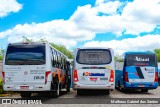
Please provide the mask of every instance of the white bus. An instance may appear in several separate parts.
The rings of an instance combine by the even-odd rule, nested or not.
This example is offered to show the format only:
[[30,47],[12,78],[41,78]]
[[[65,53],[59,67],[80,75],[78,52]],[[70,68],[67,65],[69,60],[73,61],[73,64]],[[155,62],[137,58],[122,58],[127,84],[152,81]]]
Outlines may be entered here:
[[106,94],[109,95],[110,90],[116,89],[115,88],[115,77],[114,58],[114,54],[112,49],[110,48],[77,48],[75,51],[74,55],[73,70],[73,89],[77,90],[77,95],[79,95],[83,94],[83,90],[88,89],[105,90]]
[[21,93],[21,97],[30,97],[32,93],[37,93],[41,94],[43,93],[51,97],[58,97],[60,93],[61,89],[65,88],[68,91],[70,91],[70,76],[68,75],[70,70],[70,66],[68,62],[67,61],[67,57],[47,43],[37,42],[39,43],[33,42],[31,43],[15,43],[9,44],[6,50],[6,51],[3,62],[3,69],[2,73],[3,79],[3,89],[6,91],[12,91],[19,92]]

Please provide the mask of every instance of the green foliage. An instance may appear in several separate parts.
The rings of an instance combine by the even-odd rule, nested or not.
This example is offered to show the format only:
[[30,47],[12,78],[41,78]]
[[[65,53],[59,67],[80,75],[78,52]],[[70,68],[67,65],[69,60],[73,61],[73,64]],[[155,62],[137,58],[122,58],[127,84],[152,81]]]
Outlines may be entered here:
[[0,77],[0,94],[2,94],[4,92],[3,87],[2,79]]
[[3,56],[0,56],[0,60],[3,60]]
[[114,60],[117,60],[118,56],[114,56]]
[[50,43],[51,45],[52,46],[61,52],[65,55],[68,56],[69,59],[73,59],[73,53],[71,52],[67,49],[66,48],[66,47],[62,45],[58,45],[53,43]]
[[44,38],[43,38],[38,41],[40,42],[49,42]]
[[124,59],[122,58],[116,58],[115,61],[122,62],[124,62]]
[[24,36],[21,38],[23,38],[23,42],[33,42],[33,39],[30,39]]
[[157,61],[160,62],[160,49],[155,49],[154,51],[157,57]]
[[123,57],[118,56],[120,55],[115,55],[114,58],[114,60],[120,62],[124,62],[124,61]]
[[1,48],[0,51],[0,60],[3,60],[3,58],[5,50]]

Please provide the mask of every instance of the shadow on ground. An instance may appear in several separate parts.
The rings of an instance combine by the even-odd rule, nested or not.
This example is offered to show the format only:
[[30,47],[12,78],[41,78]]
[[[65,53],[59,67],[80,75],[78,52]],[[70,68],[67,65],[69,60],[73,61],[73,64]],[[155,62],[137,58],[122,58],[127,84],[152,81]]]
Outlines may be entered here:
[[141,92],[141,90],[139,89],[124,89],[120,90],[117,88],[115,89],[125,94],[140,94],[145,95],[143,94],[149,95],[153,95],[153,93],[148,92],[152,90],[150,90],[147,92]]

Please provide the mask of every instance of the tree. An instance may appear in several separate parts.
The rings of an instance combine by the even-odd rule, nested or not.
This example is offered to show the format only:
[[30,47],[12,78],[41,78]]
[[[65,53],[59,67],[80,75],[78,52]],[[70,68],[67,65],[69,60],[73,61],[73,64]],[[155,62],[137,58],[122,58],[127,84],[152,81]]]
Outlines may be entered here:
[[3,60],[3,56],[0,56],[0,60]]
[[33,42],[33,39],[30,39],[25,36],[21,37],[23,38],[23,42]]
[[43,38],[38,41],[40,42],[49,42],[44,38]]
[[114,60],[117,60],[118,56],[119,55],[115,55],[114,58]]
[[1,48],[0,51],[0,60],[3,60],[3,58],[5,50]]
[[73,59],[73,53],[64,46],[63,45],[59,45],[52,43],[50,43],[51,45],[52,46],[61,52],[65,55],[70,59]]
[[155,49],[154,51],[157,57],[157,61],[160,62],[160,49]]

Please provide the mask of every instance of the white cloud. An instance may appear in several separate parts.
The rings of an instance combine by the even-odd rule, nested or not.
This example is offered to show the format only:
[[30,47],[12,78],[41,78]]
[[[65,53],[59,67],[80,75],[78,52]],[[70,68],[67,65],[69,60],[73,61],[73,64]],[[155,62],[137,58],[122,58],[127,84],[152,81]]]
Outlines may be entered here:
[[117,12],[117,10],[120,6],[121,8],[122,3],[121,3],[118,1],[113,1],[115,2],[110,1],[108,2],[105,3],[105,2],[98,3],[96,7],[95,7],[99,13],[100,12],[101,12],[105,14],[110,14],[110,15],[118,13]]
[[4,17],[8,15],[9,13],[14,12],[18,12],[21,8],[22,10],[22,4],[20,4],[15,0],[0,0],[0,17]]
[[17,25],[12,29],[6,30],[8,31],[0,32],[0,38],[8,37],[8,41],[11,42],[16,42],[21,41],[23,36],[25,36],[31,39],[35,40],[39,40],[45,38],[49,41],[55,43],[64,45],[68,47],[75,46],[78,40],[79,41],[86,40],[90,40],[94,38],[94,34],[93,33],[86,30],[80,29],[77,28],[76,24],[70,21],[60,20],[55,20],[51,21],[48,22],[42,23],[35,24],[37,23],[28,24],[20,25],[22,24]]
[[[122,33],[125,29],[125,34],[133,34],[138,35],[143,32],[149,32],[153,31],[156,26],[160,24],[160,4],[160,0],[146,0],[144,3],[144,0],[135,0],[132,2],[128,2],[110,1],[98,0],[96,3],[95,7],[91,7],[91,5],[82,6],[77,9],[70,19],[71,20],[76,22],[74,23],[78,23],[78,25],[80,28],[84,28],[96,32],[94,33],[99,33],[112,32],[118,35],[122,35]],[[121,12],[121,14],[117,13],[118,12],[117,10],[118,8]],[[101,13],[102,13],[102,15],[98,15]]]
[[92,8],[91,5],[85,5],[87,6],[79,7],[78,8],[75,12],[70,18],[71,21],[75,22],[80,29],[85,29],[92,32],[99,33],[112,32],[116,34],[121,35],[121,33],[124,29],[121,23],[121,16],[118,14],[111,16],[98,16],[98,12],[97,8]]
[[160,18],[159,20],[160,15],[159,10],[160,12],[160,0],[145,0],[145,3],[144,0],[134,0],[134,2],[131,2],[127,4],[124,8],[123,13],[122,15],[125,16],[128,21],[130,20],[131,21],[137,21],[137,20],[147,23],[151,23],[155,24],[160,23]]
[[105,2],[103,1],[105,0],[96,0],[96,3],[94,4],[98,5]]
[[[156,26],[160,24],[160,0],[146,0],[144,3],[144,0],[135,0],[132,2],[108,1],[110,0],[97,0],[95,6],[92,7],[91,5],[79,6],[72,16],[67,20],[61,20],[63,19],[49,21],[43,23],[19,24],[12,28],[2,32],[0,32],[0,38],[3,38],[8,37],[9,42],[14,42],[22,40],[22,36],[27,36],[25,37],[31,38],[35,40],[43,38],[46,38],[48,41],[53,42],[58,44],[62,44],[68,47],[73,47],[80,41],[92,40],[95,36],[96,34],[101,33],[111,32],[117,35],[118,36],[122,36],[122,31],[126,34],[133,34],[138,35],[143,32],[149,32],[153,31],[156,27]],[[120,51],[123,51],[123,49],[127,49],[129,48],[125,45],[128,43],[130,45],[129,39],[124,39],[125,43]],[[19,9],[18,8],[14,10],[8,12],[8,11],[5,13],[20,11],[18,10],[23,6],[19,4],[14,0],[9,1],[16,2]],[[119,44],[120,41],[113,40],[112,43]],[[112,45],[114,46],[112,47],[116,49],[116,45]],[[116,10],[120,10],[121,14],[120,15],[118,11]],[[13,2],[11,7],[13,7]],[[151,37],[153,35],[150,35],[150,39]],[[100,42],[101,44],[104,42]],[[110,43],[112,42],[108,42],[106,43]],[[3,0],[4,3],[5,0]],[[108,36],[110,35],[105,35]],[[140,38],[142,37],[137,37]],[[95,42],[94,40],[93,43]]]
[[124,8],[122,14],[122,23],[123,23],[126,30],[125,34],[137,34],[137,35],[141,33],[142,32],[149,32],[153,31],[155,27],[159,24],[160,24],[160,12],[159,14],[160,8],[160,0],[145,0],[145,3],[144,0],[134,0],[134,1],[127,4]]
[[139,36],[135,38],[131,38],[120,40],[103,41],[93,41],[85,43],[83,47],[108,47],[114,49],[115,53],[121,54],[126,51],[154,51],[152,50],[160,47],[160,41],[159,43],[160,37],[160,35],[146,35],[144,36]]

